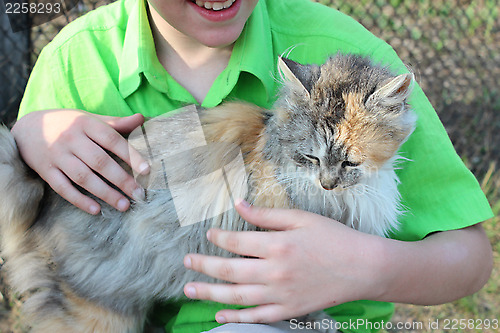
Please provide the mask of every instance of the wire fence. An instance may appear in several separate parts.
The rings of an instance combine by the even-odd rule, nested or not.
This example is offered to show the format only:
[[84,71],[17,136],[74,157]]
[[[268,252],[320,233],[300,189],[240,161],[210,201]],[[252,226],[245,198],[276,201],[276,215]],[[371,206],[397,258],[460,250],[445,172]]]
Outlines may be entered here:
[[500,67],[500,8],[498,0],[384,0],[328,1],[320,0],[321,3],[332,6],[355,18],[376,35],[383,39],[393,46],[403,61],[415,72],[417,80],[424,90],[440,116],[457,151],[476,175],[484,174],[492,162],[500,166]]
[[[113,0],[4,0],[0,4],[0,122],[10,124],[15,120],[20,102],[30,73],[42,48],[53,39],[56,34],[67,24],[91,10],[114,1]],[[12,14],[6,15],[9,9],[11,14],[16,8],[7,4],[10,4],[26,2],[40,4],[54,4],[60,2],[61,6],[57,16],[34,16],[29,13]]]
[[[335,8],[355,18],[376,35],[390,43],[396,50],[405,63],[415,72],[417,79],[438,112],[459,154],[463,157],[474,172],[483,174],[491,161],[500,161],[500,146],[494,143],[500,142],[500,94],[499,90],[500,74],[500,18],[497,0],[323,0],[316,1]],[[66,24],[92,9],[112,1],[108,0],[64,0],[61,15],[41,25],[28,16],[18,18],[22,24],[32,25],[31,29],[13,32],[5,11],[8,0],[0,4],[0,121],[8,123],[14,120],[29,73],[40,51],[55,35]],[[29,0],[46,2],[49,0]]]

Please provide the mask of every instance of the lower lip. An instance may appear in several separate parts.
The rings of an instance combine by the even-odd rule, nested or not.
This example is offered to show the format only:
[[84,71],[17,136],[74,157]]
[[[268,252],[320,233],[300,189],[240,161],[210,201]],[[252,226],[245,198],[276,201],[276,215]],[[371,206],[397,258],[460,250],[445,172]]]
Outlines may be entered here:
[[199,6],[189,0],[187,0],[190,5],[203,17],[209,21],[214,22],[221,22],[230,20],[235,17],[239,10],[241,5],[241,0],[237,0],[228,8],[217,11],[207,9]]

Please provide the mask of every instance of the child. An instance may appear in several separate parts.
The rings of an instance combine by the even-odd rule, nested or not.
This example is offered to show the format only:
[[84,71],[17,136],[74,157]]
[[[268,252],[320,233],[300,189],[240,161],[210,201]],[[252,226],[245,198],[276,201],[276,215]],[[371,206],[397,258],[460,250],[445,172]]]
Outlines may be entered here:
[[[234,0],[222,1],[158,0],[121,0],[95,11],[69,25],[43,50],[33,71],[20,109],[19,120],[12,130],[24,159],[60,195],[88,213],[97,214],[100,209],[96,201],[79,191],[72,182],[124,212],[131,205],[127,197],[142,196],[142,188],[104,152],[110,151],[127,162],[138,172],[148,172],[148,164],[128,149],[127,142],[117,133],[126,133],[142,123],[145,117],[153,117],[188,104],[197,103],[211,108],[225,100],[240,99],[265,107],[271,106],[277,87],[277,57],[294,46],[288,57],[302,63],[321,63],[329,55],[341,51],[367,55],[399,72],[406,70],[393,50],[354,21],[336,11],[307,0]],[[419,117],[418,127],[402,149],[411,160],[399,173],[404,204],[410,212],[401,219],[401,229],[388,240],[360,233],[323,217],[301,211],[257,208],[240,202],[236,208],[246,220],[261,227],[279,231],[270,239],[268,234],[230,233],[212,229],[208,238],[217,245],[237,253],[258,258],[250,261],[187,255],[184,266],[235,283],[226,285],[210,285],[193,282],[185,286],[187,297],[238,305],[257,305],[250,308],[232,309],[206,302],[183,302],[167,305],[162,316],[171,332],[197,332],[212,328],[226,322],[267,323],[291,318],[325,308],[341,324],[368,322],[372,325],[341,325],[342,331],[369,332],[374,322],[388,321],[394,307],[387,301],[421,304],[436,304],[450,301],[478,291],[488,279],[492,263],[489,243],[479,223],[491,217],[491,211],[476,181],[460,161],[434,111],[420,88],[416,86],[410,101]],[[109,186],[96,175],[101,175],[122,190],[124,195]]]

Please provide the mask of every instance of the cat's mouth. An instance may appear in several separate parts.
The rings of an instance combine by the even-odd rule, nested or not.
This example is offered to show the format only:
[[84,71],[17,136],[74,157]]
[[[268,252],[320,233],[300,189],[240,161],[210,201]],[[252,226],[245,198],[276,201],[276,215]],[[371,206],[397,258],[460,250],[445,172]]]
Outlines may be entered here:
[[195,3],[198,7],[204,8],[208,10],[219,11],[221,10],[230,8],[236,1],[237,0],[228,0],[223,2],[217,1],[209,1],[195,0],[191,0],[191,2]]

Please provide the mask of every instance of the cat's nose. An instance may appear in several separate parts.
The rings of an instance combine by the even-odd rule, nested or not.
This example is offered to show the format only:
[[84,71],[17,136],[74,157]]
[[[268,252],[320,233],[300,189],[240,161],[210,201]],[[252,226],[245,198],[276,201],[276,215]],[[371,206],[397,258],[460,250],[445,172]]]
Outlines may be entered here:
[[323,189],[328,190],[332,190],[339,186],[339,179],[337,178],[334,179],[322,179],[321,178],[320,183]]

